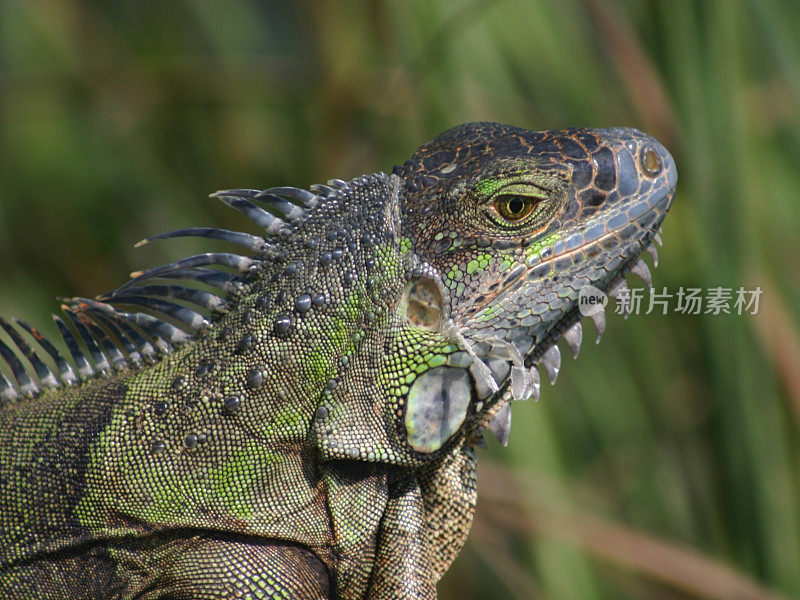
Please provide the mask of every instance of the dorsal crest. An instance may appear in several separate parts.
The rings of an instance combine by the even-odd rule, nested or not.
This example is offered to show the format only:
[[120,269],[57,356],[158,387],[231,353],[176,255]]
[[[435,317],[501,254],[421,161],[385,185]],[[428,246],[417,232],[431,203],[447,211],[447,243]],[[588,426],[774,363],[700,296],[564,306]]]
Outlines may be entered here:
[[[0,356],[8,366],[11,377],[0,371],[0,402],[38,396],[45,390],[74,385],[128,370],[137,370],[152,364],[195,339],[229,310],[233,302],[244,293],[255,278],[261,264],[280,252],[281,239],[292,235],[302,221],[318,207],[346,192],[352,183],[334,178],[325,185],[312,185],[309,190],[291,187],[276,187],[263,190],[235,189],[218,191],[211,196],[244,214],[261,229],[260,235],[211,227],[192,227],[154,235],[138,243],[136,247],[158,240],[182,237],[198,237],[227,242],[245,249],[245,253],[208,252],[187,257],[166,265],[132,273],[129,281],[116,290],[96,297],[62,299],[63,316],[52,315],[67,353],[32,326],[19,319],[6,320],[0,317],[0,327],[7,336],[7,342],[0,338]],[[380,174],[356,179],[363,184],[370,177],[384,177]]]

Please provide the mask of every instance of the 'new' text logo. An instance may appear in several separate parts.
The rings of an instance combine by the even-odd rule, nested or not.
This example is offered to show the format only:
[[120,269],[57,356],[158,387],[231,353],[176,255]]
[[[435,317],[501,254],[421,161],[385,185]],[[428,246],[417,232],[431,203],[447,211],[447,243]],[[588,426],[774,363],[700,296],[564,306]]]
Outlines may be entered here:
[[603,291],[591,285],[586,285],[580,289],[578,299],[578,306],[580,313],[584,316],[590,316],[599,312],[603,311],[608,303],[608,297]]

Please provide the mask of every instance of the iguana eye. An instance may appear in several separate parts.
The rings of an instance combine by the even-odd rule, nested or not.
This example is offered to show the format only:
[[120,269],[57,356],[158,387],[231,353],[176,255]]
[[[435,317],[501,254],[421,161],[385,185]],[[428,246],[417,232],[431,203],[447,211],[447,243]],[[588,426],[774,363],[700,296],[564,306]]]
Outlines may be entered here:
[[494,207],[501,216],[508,221],[513,222],[518,222],[524,219],[530,215],[541,201],[541,199],[513,194],[504,194],[497,196],[494,200]]
[[[514,179],[505,179],[489,178],[477,184],[474,189],[482,211],[492,224],[492,230],[496,232],[498,228],[510,232],[525,229],[529,231],[537,230],[546,225],[560,205],[564,197],[561,188],[556,185],[560,182],[537,176],[534,182],[523,178],[527,176],[523,174]],[[529,179],[535,179],[532,174]]]

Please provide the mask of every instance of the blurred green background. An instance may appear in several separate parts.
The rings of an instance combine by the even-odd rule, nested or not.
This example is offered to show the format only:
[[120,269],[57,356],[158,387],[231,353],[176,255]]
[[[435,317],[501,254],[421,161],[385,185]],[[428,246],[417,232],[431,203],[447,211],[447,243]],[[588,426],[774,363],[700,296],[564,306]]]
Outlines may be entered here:
[[205,197],[218,188],[309,184],[391,168],[440,131],[464,121],[494,120],[540,130],[575,125],[638,127],[660,138],[674,154],[680,175],[677,197],[665,227],[656,287],[762,287],[758,315],[684,315],[676,313],[610,317],[602,345],[586,344],[578,361],[566,360],[559,380],[537,403],[515,404],[509,448],[491,444],[481,457],[479,513],[468,545],[440,586],[442,598],[652,599],[681,598],[759,599],[800,597],[800,62],[800,4],[794,0],[446,0],[279,2],[96,2],[72,0],[4,0],[0,7],[0,311],[46,326],[57,296],[97,294],[120,285],[132,270],[173,260],[203,246],[183,239],[133,251],[132,243],[152,233],[205,223],[253,231],[243,217]]

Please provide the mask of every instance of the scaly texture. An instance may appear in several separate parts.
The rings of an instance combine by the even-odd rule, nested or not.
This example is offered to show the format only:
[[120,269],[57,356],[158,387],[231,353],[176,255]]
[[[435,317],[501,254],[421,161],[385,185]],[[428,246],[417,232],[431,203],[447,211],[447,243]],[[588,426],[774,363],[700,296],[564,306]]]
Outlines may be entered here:
[[[0,321],[10,343],[0,342],[0,351],[17,383],[0,373],[0,595],[4,598],[338,598],[343,599],[436,598],[435,585],[464,544],[476,506],[476,446],[488,427],[505,444],[510,431],[510,401],[539,396],[539,364],[553,381],[561,363],[556,341],[563,336],[575,353],[580,346],[579,291],[587,286],[618,291],[628,270],[650,278],[639,254],[650,246],[673,198],[677,172],[667,151],[651,137],[630,129],[535,131],[478,122],[444,132],[389,175],[381,173],[310,189],[225,190],[214,195],[258,224],[262,235],[208,228],[183,229],[146,239],[199,236],[243,246],[249,255],[210,252],[137,274],[128,284],[95,300],[76,298],[64,305],[66,319],[56,318],[70,360],[26,323]],[[604,325],[601,310],[592,315],[600,334]]]

